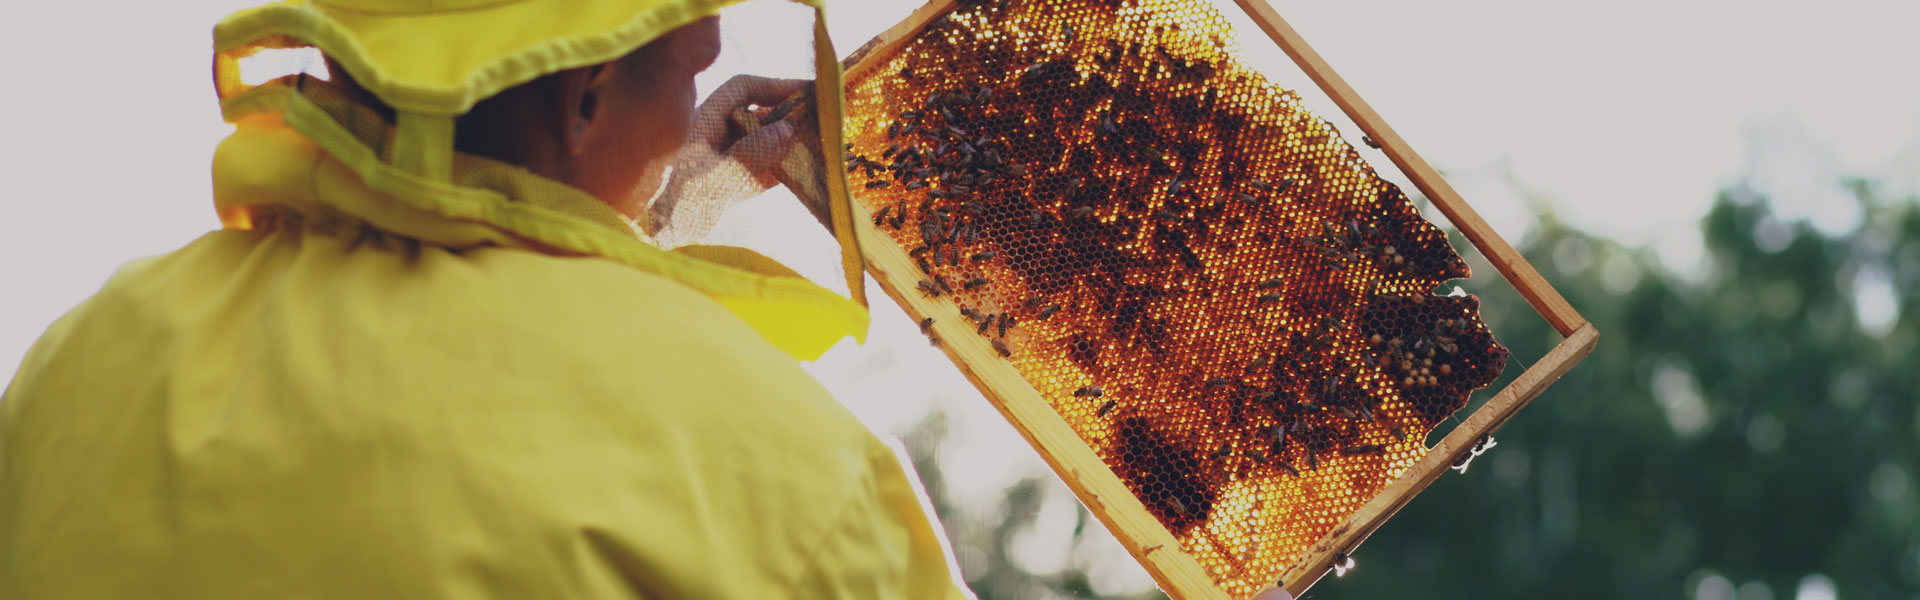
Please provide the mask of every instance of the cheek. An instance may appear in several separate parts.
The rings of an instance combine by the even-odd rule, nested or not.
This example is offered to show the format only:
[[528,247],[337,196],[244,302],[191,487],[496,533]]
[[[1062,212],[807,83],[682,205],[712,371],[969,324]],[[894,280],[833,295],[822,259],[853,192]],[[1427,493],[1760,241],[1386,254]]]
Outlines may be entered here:
[[685,45],[689,49],[684,59],[695,73],[703,71],[716,61],[722,47],[718,16],[709,16],[674,33],[678,35],[683,35],[690,38]]
[[694,91],[690,85],[684,90],[672,90],[668,93],[659,93],[648,101],[635,103],[623,111],[623,122],[617,129],[626,132],[628,147],[634,152],[651,157],[676,153],[689,139],[693,119],[696,109]]

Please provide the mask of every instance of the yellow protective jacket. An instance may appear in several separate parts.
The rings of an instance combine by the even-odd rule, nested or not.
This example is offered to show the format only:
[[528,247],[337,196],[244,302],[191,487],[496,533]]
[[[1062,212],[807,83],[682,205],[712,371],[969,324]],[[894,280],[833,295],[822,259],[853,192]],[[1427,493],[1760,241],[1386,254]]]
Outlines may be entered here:
[[226,107],[238,128],[215,156],[216,204],[227,226],[169,254],[128,264],[95,295],[54,324],[30,352],[0,402],[0,598],[15,600],[104,598],[212,599],[225,598],[617,598],[960,597],[939,539],[897,457],[795,365],[865,324],[863,312],[823,290],[808,291],[770,262],[726,249],[659,250],[587,195],[509,166],[461,156],[453,183],[502,197],[530,220],[452,216],[376,183],[388,174],[342,142],[351,107],[327,115],[304,95],[263,89]]

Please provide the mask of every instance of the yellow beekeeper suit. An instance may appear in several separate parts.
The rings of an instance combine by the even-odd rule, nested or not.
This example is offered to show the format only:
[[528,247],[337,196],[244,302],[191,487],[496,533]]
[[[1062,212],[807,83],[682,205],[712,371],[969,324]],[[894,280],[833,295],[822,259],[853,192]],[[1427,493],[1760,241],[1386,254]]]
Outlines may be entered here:
[[[216,78],[226,118],[238,127],[214,157],[216,205],[225,226],[170,254],[128,264],[94,296],[55,323],[29,353],[0,404],[0,599],[136,598],[620,598],[959,597],[938,537],[897,458],[795,365],[867,325],[864,309],[742,249],[661,250],[600,200],[513,166],[452,152],[451,120],[480,99],[548,72],[611,60],[732,0],[449,1],[281,3],[236,14],[216,27]],[[264,48],[307,45],[323,50],[398,112],[393,122],[297,76],[253,87],[239,82],[234,61]],[[822,114],[830,146],[838,146],[838,70],[818,22]]]

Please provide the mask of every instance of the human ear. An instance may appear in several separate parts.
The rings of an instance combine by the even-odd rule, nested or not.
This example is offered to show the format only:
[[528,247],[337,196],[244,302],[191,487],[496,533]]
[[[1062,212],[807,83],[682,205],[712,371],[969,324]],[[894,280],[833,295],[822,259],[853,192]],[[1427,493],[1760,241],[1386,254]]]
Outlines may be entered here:
[[603,97],[613,70],[604,63],[570,70],[562,73],[562,93],[561,104],[568,112],[562,138],[570,156],[580,157],[585,154],[594,126],[599,123],[603,114]]

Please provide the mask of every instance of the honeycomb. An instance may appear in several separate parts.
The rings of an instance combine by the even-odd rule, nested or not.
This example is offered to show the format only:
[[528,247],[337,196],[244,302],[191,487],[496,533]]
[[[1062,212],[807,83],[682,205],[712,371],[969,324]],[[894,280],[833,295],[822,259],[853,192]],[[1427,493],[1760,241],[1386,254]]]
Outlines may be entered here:
[[1227,593],[1243,597],[1268,586],[1324,536],[1426,453],[1425,436],[1501,372],[1508,354],[1479,320],[1477,298],[1432,294],[1443,281],[1469,276],[1466,264],[1397,187],[1381,179],[1331,124],[1303,110],[1299,97],[1236,62],[1234,37],[1221,14],[1198,0],[1011,0],[963,3],[849,82],[846,157],[852,193],[878,229],[909,254],[921,270],[918,293],[952,302],[1123,481]]

